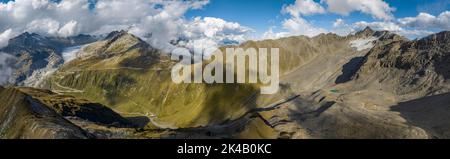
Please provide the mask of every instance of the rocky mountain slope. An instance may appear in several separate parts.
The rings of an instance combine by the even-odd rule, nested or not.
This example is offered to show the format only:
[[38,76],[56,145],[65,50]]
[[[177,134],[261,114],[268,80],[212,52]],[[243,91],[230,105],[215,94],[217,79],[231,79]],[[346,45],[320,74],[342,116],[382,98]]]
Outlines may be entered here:
[[134,128],[139,128],[134,122],[116,113],[110,109],[100,104],[94,103],[84,100],[77,99],[73,97],[65,95],[60,95],[47,90],[36,89],[32,88],[8,88],[0,87],[0,138],[4,138],[11,139],[15,138],[32,139],[60,139],[75,138],[79,139],[96,138],[125,138],[132,137],[132,134],[123,134],[129,132],[134,132]]
[[[324,55],[282,78],[282,84],[293,90],[288,93],[272,96],[265,98],[285,99],[294,94],[301,95],[300,97],[284,104],[284,108],[262,113],[266,120],[279,132],[284,136],[290,138],[436,138],[448,138],[448,125],[432,116],[423,116],[429,112],[440,112],[443,117],[450,112],[442,110],[449,104],[442,100],[448,92],[448,79],[445,74],[449,67],[447,58],[449,45],[448,36],[449,32],[443,32],[418,40],[411,41],[389,32],[375,32],[368,28],[354,35],[352,40],[347,43],[351,46],[367,39],[374,39],[371,43],[372,47],[354,48],[357,52],[336,59],[345,59],[344,63],[336,62],[330,65],[325,61],[336,60],[335,57]],[[428,125],[440,125],[432,130],[411,120],[418,117],[405,115],[410,113],[418,107],[422,109],[414,114],[426,120]],[[408,102],[417,100],[424,101],[421,99],[438,99],[433,105],[422,102]],[[439,97],[433,98],[437,93]],[[308,74],[311,70],[314,73]],[[402,109],[398,109],[400,104]],[[435,132],[439,130],[439,135]]]
[[[315,37],[296,36],[274,40],[250,41],[234,47],[251,48],[280,48],[280,91],[272,95],[260,95],[258,84],[176,84],[171,81],[170,72],[176,61],[169,60],[168,54],[155,49],[137,37],[124,31],[113,32],[103,39],[82,47],[74,58],[43,80],[40,86],[51,90],[57,94],[41,90],[20,88],[9,88],[5,90],[16,90],[37,98],[37,101],[47,106],[61,116],[77,116],[76,120],[66,117],[72,123],[95,137],[116,136],[128,136],[150,138],[449,138],[450,127],[447,118],[450,113],[448,97],[449,89],[449,62],[450,32],[443,32],[417,40],[409,40],[401,36],[385,31],[377,31],[367,28],[359,32],[344,37],[333,34],[322,34]],[[111,125],[119,128],[108,128],[103,125]],[[137,126],[139,131],[129,129]],[[101,104],[90,104],[87,100]],[[108,106],[111,110],[102,106]]]
[[[407,123],[405,118],[396,112],[390,110],[390,106],[395,105],[404,100],[425,97],[424,93],[407,97],[393,90],[385,89],[381,86],[388,88],[410,88],[399,84],[405,82],[397,79],[376,85],[368,86],[375,81],[369,77],[381,78],[385,75],[401,78],[406,73],[395,70],[396,67],[387,67],[394,73],[378,68],[370,68],[373,56],[378,58],[372,61],[398,62],[397,59],[379,60],[378,52],[386,52],[391,46],[400,45],[403,50],[409,50],[410,43],[420,43],[421,47],[428,46],[423,50],[433,50],[433,52],[426,52],[427,56],[434,53],[444,55],[448,42],[437,33],[438,38],[426,38],[416,41],[411,41],[389,32],[372,30],[368,28],[355,34],[343,37],[332,34],[324,34],[311,38],[301,36],[285,38],[276,40],[250,41],[238,46],[245,48],[280,48],[281,73],[281,91],[274,95],[258,95],[258,86],[253,85],[187,84],[176,85],[171,82],[169,71],[173,63],[164,55],[146,45],[139,39],[124,32],[114,33],[104,40],[88,47],[84,50],[86,56],[68,64],[55,74],[49,83],[51,89],[99,102],[110,106],[124,114],[140,113],[151,118],[150,128],[203,128],[218,134],[226,128],[230,130],[244,129],[254,119],[249,116],[258,116],[258,127],[267,127],[264,132],[277,132],[280,137],[299,138],[427,138],[431,136],[425,130]],[[430,81],[433,87],[445,88],[446,83]],[[403,54],[397,50],[392,50],[392,58]],[[380,70],[380,76],[367,71]],[[439,39],[438,42],[426,42],[426,39]],[[144,59],[148,62],[135,62]],[[424,68],[421,65],[412,69]],[[431,60],[427,63],[437,63]],[[250,111],[252,115],[246,116]],[[252,134],[256,132],[246,132]]]
[[110,106],[122,114],[138,114],[147,116],[153,120],[153,126],[165,128],[173,128],[203,126],[209,124],[218,123],[241,116],[248,109],[242,102],[258,91],[250,85],[226,84],[215,85],[201,84],[174,84],[171,79],[171,68],[177,61],[170,61],[167,54],[162,54],[138,38],[125,32],[114,32],[106,38],[85,48],[83,57],[76,59],[65,65],[48,80],[47,87],[61,93],[66,93]]
[[413,41],[403,40],[396,41],[388,44],[378,45],[368,53],[364,64],[355,76],[355,83],[368,84],[366,81],[372,81],[384,84],[383,89],[401,96],[405,96],[405,99],[421,97],[429,95],[440,94],[450,91],[449,85],[450,71],[450,32],[442,32],[437,34],[431,35],[422,39]]
[[54,111],[38,102],[34,99],[18,90],[5,88],[1,87],[0,90],[1,109],[0,120],[1,121],[0,134],[0,138],[89,138],[88,134],[80,128],[72,124],[60,116]]
[[8,80],[10,84],[14,85],[38,87],[44,78],[60,67],[64,62],[63,54],[66,48],[78,46],[96,41],[95,37],[87,35],[81,35],[73,37],[64,38],[56,37],[47,37],[32,33],[26,32],[10,40],[7,46],[0,49],[1,52],[14,56],[16,62],[10,67],[14,68],[14,72]]

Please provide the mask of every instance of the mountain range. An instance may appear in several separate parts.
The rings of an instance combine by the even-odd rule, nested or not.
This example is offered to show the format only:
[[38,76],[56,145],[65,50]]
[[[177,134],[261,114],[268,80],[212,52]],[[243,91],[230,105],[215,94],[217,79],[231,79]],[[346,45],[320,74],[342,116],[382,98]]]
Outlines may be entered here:
[[13,56],[16,57],[17,64],[13,66],[16,70],[12,77],[8,80],[12,85],[27,86],[38,87],[41,81],[46,75],[46,73],[56,70],[59,66],[63,64],[65,60],[63,56],[66,49],[74,46],[78,46],[96,41],[96,38],[88,35],[81,35],[74,37],[64,38],[50,37],[46,37],[33,33],[26,32],[10,40],[8,45],[0,50],[0,51]]
[[450,132],[450,56],[450,31],[445,31],[412,41],[389,31],[374,31],[370,27],[346,36],[323,34],[314,37],[296,36],[272,40],[248,41],[239,45],[223,46],[222,50],[228,47],[251,48],[280,48],[280,91],[272,95],[262,95],[258,84],[174,84],[171,79],[171,68],[178,62],[170,60],[169,53],[156,49],[138,37],[124,31],[116,31],[104,36],[81,35],[67,38],[47,37],[32,33],[25,33],[9,41],[9,45],[0,51],[17,59],[7,64],[15,68],[9,79],[9,84],[0,88],[0,138],[7,138],[450,138]]

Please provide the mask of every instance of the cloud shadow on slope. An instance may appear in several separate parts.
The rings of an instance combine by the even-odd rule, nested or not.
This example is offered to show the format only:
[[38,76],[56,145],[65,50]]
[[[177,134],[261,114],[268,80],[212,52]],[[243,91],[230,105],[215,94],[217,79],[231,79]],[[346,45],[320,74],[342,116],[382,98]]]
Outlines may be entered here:
[[349,62],[343,66],[342,70],[342,74],[340,76],[339,75],[335,81],[336,84],[346,83],[346,82],[350,81],[353,75],[360,69],[364,62],[365,58],[366,57],[356,57],[352,59]]
[[391,107],[391,110],[394,111],[399,112],[401,116],[405,118],[410,124],[414,125],[423,129],[434,138],[450,138],[450,93],[446,93],[444,94],[436,95],[408,101],[400,103],[397,105]]

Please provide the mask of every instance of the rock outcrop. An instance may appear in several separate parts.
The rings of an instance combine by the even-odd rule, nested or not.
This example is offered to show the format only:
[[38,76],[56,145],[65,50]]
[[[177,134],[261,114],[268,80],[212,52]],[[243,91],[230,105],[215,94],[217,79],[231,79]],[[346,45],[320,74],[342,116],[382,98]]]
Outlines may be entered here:
[[[137,127],[127,119],[121,116],[105,106],[84,100],[76,99],[70,96],[56,94],[50,91],[31,88],[6,88],[0,87],[0,138],[6,138],[11,139],[15,138],[34,139],[74,139],[105,138],[106,132],[113,131],[106,128],[106,127],[127,128]],[[96,129],[91,129],[92,127],[96,128],[105,127],[105,128],[104,132],[97,132]]]
[[16,138],[30,139],[43,138],[50,139],[77,138],[84,139],[92,137],[87,132],[65,119],[53,110],[47,107],[43,104],[30,96],[14,88],[0,88],[0,102],[1,100],[0,109],[0,138],[7,138],[11,139]]
[[[28,88],[8,88],[7,96],[16,90],[25,97],[30,97],[58,116],[58,120],[70,119],[70,122],[57,122],[56,125],[61,124],[71,125],[78,128],[71,137],[99,137],[98,130],[113,131],[107,127],[127,128],[131,121],[121,116],[138,116],[149,120],[140,124],[138,132],[129,129],[114,130],[114,134],[134,134],[146,138],[314,138],[449,138],[450,130],[446,117],[450,115],[450,111],[447,98],[450,91],[450,52],[450,32],[443,32],[416,40],[411,40],[387,31],[374,31],[371,27],[347,36],[340,36],[333,34],[322,34],[315,37],[295,36],[275,40],[249,41],[234,47],[249,48],[280,48],[280,91],[272,95],[260,95],[258,84],[174,84],[171,79],[171,69],[175,64],[166,54],[156,49],[137,37],[124,31],[112,32],[102,40],[86,45],[77,57],[56,70],[42,85],[56,93]],[[3,123],[8,123],[9,118],[3,117]],[[5,109],[13,109],[8,105],[4,105]],[[105,107],[113,108],[117,113]],[[68,117],[76,117],[75,121]],[[97,125],[104,125],[100,129]],[[53,136],[47,134],[39,136]]]
[[13,85],[26,86],[39,87],[44,78],[60,67],[64,62],[62,54],[65,48],[86,44],[98,40],[95,37],[86,35],[81,35],[73,37],[64,38],[54,37],[46,37],[38,34],[26,32],[10,40],[7,47],[0,49],[0,51],[13,56],[17,58],[14,65],[15,71],[9,79],[9,84]]

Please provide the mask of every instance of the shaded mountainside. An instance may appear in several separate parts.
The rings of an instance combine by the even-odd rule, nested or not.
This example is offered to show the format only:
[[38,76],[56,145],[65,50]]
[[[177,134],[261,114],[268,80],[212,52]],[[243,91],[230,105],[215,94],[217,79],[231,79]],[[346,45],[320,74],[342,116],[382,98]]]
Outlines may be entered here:
[[[170,72],[174,62],[169,60],[166,54],[162,54],[146,45],[138,38],[124,32],[114,32],[105,39],[86,47],[82,57],[67,64],[54,75],[48,82],[48,87],[57,92],[66,93],[108,105],[122,113],[140,113],[153,117],[160,127],[173,128],[180,128],[212,125],[239,118],[249,110],[258,106],[253,102],[259,97],[259,89],[257,85],[243,84],[174,84],[171,79]],[[322,55],[333,51],[344,52],[355,52],[347,43],[356,37],[341,37],[331,34],[324,34],[315,38],[297,37],[286,38],[278,41],[272,40],[257,42],[247,42],[241,47],[263,47],[267,48],[276,47],[280,48],[281,71],[286,74],[290,71],[310,62]]]
[[[280,48],[281,90],[275,95],[260,95],[258,85],[244,84],[240,85],[218,84],[174,84],[170,77],[170,69],[174,64],[166,55],[155,50],[146,45],[138,38],[125,32],[114,32],[104,40],[95,43],[85,48],[84,56],[67,64],[48,81],[48,87],[60,93],[66,93],[108,105],[122,114],[140,114],[152,119],[147,128],[169,128],[173,129],[178,128],[179,132],[193,128],[204,129],[219,134],[227,129],[236,130],[233,134],[245,129],[253,118],[249,118],[248,113],[258,116],[261,120],[256,127],[265,127],[263,132],[273,132],[284,138],[426,138],[431,137],[424,129],[411,125],[389,107],[401,102],[399,94],[382,89],[381,84],[368,87],[366,81],[373,82],[374,80],[357,81],[363,79],[362,73],[370,63],[371,56],[380,48],[389,50],[390,46],[400,43],[425,43],[418,41],[411,41],[392,33],[384,31],[374,31],[368,28],[355,34],[343,37],[332,34],[322,34],[313,38],[301,36],[284,38],[276,40],[250,41],[238,46],[244,48]],[[391,76],[402,77],[403,72],[397,72]],[[258,134],[254,131],[242,131],[248,134]],[[447,46],[440,38],[439,46]],[[441,52],[446,50],[437,48],[434,52]],[[425,50],[434,50],[435,48],[431,46]],[[383,77],[374,75],[369,73],[370,77]],[[417,44],[422,47],[428,44]],[[399,54],[394,49],[393,54]]]
[[402,40],[386,44],[375,46],[367,55],[365,63],[355,76],[356,80],[355,83],[362,84],[368,84],[366,81],[377,82],[383,84],[383,89],[405,97],[407,99],[417,98],[429,95],[445,93],[450,91],[450,43],[450,32],[446,31],[417,40],[412,41]]
[[[385,31],[377,31],[367,28],[359,32],[344,37],[333,34],[322,34],[315,37],[296,36],[274,40],[250,41],[234,47],[251,48],[280,48],[280,91],[272,95],[259,95],[259,84],[174,84],[171,78],[171,69],[177,61],[171,61],[167,54],[155,49],[137,37],[124,31],[112,32],[104,39],[89,44],[82,48],[75,59],[65,64],[43,82],[42,86],[57,93],[27,88],[14,89],[30,95],[56,113],[62,116],[74,116],[95,124],[73,120],[69,120],[98,138],[100,130],[108,135],[115,134],[137,136],[147,138],[449,138],[450,126],[444,121],[449,114],[447,94],[450,90],[449,80],[449,32],[443,32],[417,40],[409,40],[401,36]],[[127,129],[139,118],[125,118],[121,116],[136,117],[147,120],[138,124],[139,131]],[[98,124],[124,128],[122,129],[99,128]],[[440,117],[432,117],[435,112]]]
[[[76,99],[74,97],[63,95],[59,95],[47,90],[42,90],[31,88],[6,88],[0,87],[0,138],[9,138],[7,139],[18,138],[45,139],[63,139],[78,138],[82,139],[91,138],[114,138],[112,130],[106,128],[108,127],[127,128],[131,128],[136,127],[129,120],[121,116],[105,106],[84,100]],[[101,127],[105,127],[103,132],[98,131]],[[128,136],[120,136],[123,138]]]
[[412,100],[399,103],[391,108],[392,111],[399,112],[401,116],[408,120],[408,124],[409,123],[413,125],[424,129],[428,133],[430,137],[435,138],[450,138],[450,103],[450,93],[443,93],[445,94],[434,95]]
[[43,90],[30,88],[19,88],[17,89],[31,96],[55,111],[62,116],[67,117],[76,117],[87,120],[92,122],[104,124],[114,126],[123,127],[130,126],[132,123],[117,113],[106,107],[100,104],[91,102],[86,100],[74,98],[75,97],[64,95],[60,95],[47,90]]
[[323,34],[311,39],[323,39],[327,37],[339,37],[338,42],[330,40],[319,45],[323,48],[336,43],[339,47],[311,58],[308,62],[302,63],[296,68],[285,73],[281,78],[280,86],[283,88],[277,94],[260,96],[255,103],[259,106],[265,106],[284,101],[278,108],[260,113],[270,126],[278,132],[282,138],[427,138],[428,134],[419,128],[412,127],[394,112],[390,112],[387,107],[396,102],[391,100],[390,94],[378,91],[378,89],[354,89],[352,82],[355,75],[365,63],[367,54],[377,45],[383,45],[407,39],[386,31],[375,31],[367,29],[346,37],[341,37],[331,34]]
[[[432,95],[436,95],[449,92],[448,73],[449,66],[448,59],[450,44],[448,40],[448,32],[443,32],[418,40],[410,41],[397,35],[387,32],[374,32],[367,29],[355,35],[371,35],[376,38],[372,46],[356,56],[347,56],[347,62],[342,64],[337,63],[328,68],[325,62],[311,66],[306,69],[300,68],[282,79],[282,84],[293,90],[287,93],[266,97],[278,99],[287,98],[293,94],[301,94],[303,99],[297,99],[285,104],[284,108],[264,113],[265,118],[278,130],[290,138],[431,138],[435,137],[442,138],[448,138],[448,125],[437,123],[444,123],[438,118],[426,112],[435,112],[440,111],[441,116],[448,116],[449,111],[441,111],[449,104],[440,98],[426,97]],[[308,77],[312,75],[305,73],[312,70],[318,75],[310,80],[303,81],[305,75]],[[431,99],[437,99],[436,102],[415,102],[415,100],[424,101],[420,98]],[[416,122],[419,115],[429,126],[425,126],[424,122]],[[412,113],[415,107],[421,107],[420,112]],[[335,59],[325,56],[320,56],[329,60]],[[312,87],[304,87],[311,83],[314,83]],[[429,125],[437,125],[430,130]],[[306,85],[298,85],[306,81]],[[351,46],[356,41],[350,41]],[[402,109],[397,109],[400,104]],[[320,75],[322,71],[327,73]],[[309,100],[309,104],[303,103]],[[337,75],[332,73],[338,71]],[[313,61],[320,61],[320,58]],[[323,78],[329,80],[319,80]]]
[[204,84],[174,84],[171,79],[171,69],[175,62],[169,60],[168,56],[150,47],[140,39],[123,31],[113,33],[103,40],[92,44],[86,47],[82,57],[74,60],[64,66],[47,81],[47,86],[56,92],[65,93],[95,101],[107,105],[125,115],[138,114],[152,118],[154,126],[165,128],[191,127],[207,125],[211,123],[220,123],[228,119],[238,118],[248,109],[244,103],[251,95],[257,93],[257,89],[250,85]]
[[66,48],[76,46],[87,44],[97,40],[96,38],[88,35],[81,35],[73,37],[64,38],[56,37],[46,37],[38,34],[26,32],[10,40],[7,46],[1,49],[0,51],[16,57],[16,62],[13,67],[16,69],[9,81],[12,85],[29,86],[38,87],[42,80],[52,72],[59,68],[64,63],[63,52]]
[[89,134],[77,126],[71,123],[67,120],[63,118],[53,110],[45,106],[31,97],[15,89],[9,88],[0,88],[1,111],[0,118],[1,122],[0,133],[0,138],[89,138]]

